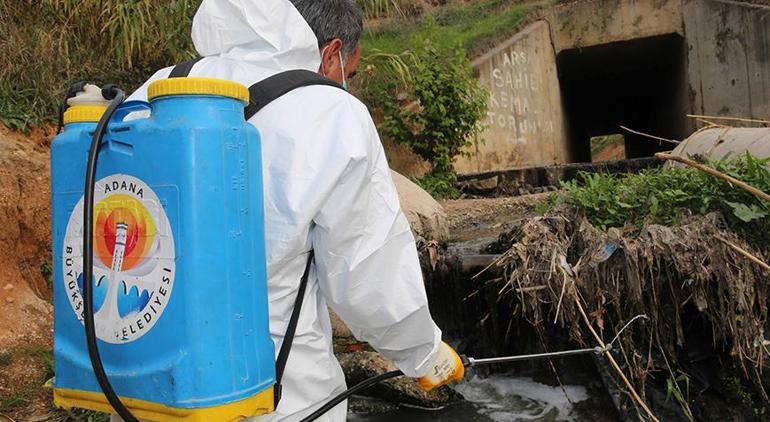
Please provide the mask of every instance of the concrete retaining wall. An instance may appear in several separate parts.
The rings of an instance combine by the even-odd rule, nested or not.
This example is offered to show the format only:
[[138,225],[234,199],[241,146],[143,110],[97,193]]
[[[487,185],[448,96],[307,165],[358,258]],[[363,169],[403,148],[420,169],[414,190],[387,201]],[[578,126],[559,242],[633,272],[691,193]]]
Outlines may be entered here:
[[479,74],[479,83],[490,91],[488,114],[485,123],[486,129],[471,149],[471,156],[458,159],[454,166],[459,173],[475,173],[504,168],[544,165],[568,161],[560,92],[555,59],[547,22],[539,21],[527,27],[517,35],[476,61],[474,65]]
[[684,0],[684,20],[688,50],[689,97],[691,110],[695,114],[701,114],[763,119],[770,117],[770,26],[770,7],[729,1],[711,0]]
[[681,0],[590,0],[570,3],[553,7],[543,12],[543,19],[551,23],[552,36],[556,53],[570,49],[675,33],[682,33],[682,15]]

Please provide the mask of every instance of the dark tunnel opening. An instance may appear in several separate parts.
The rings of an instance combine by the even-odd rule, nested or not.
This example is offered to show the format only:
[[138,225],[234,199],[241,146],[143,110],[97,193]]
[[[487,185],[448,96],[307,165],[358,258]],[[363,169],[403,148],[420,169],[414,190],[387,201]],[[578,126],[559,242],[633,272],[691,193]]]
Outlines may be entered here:
[[[591,138],[601,136],[621,133],[620,125],[634,130],[669,139],[682,140],[686,135],[686,59],[684,38],[677,34],[672,34],[562,51],[556,58],[570,146],[570,155],[573,162],[591,162]],[[626,158],[651,157],[655,152],[672,149],[672,144],[659,142],[646,137],[624,132]]]

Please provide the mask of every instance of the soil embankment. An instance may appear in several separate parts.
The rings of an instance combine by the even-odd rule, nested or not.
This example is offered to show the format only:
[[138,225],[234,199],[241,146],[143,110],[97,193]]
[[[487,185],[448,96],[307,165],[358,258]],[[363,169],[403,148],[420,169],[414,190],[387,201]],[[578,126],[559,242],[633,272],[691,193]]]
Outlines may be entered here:
[[0,374],[0,411],[17,418],[48,411],[47,406],[35,397],[45,394],[40,387],[52,373],[52,318],[50,280],[50,230],[48,134],[36,132],[23,136],[0,127],[0,307]]

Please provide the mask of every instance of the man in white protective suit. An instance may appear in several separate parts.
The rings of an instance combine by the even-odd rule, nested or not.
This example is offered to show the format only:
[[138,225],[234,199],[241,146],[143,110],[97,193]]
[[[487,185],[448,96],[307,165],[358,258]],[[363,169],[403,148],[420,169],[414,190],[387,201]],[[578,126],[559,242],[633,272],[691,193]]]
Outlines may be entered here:
[[[401,209],[386,159],[375,126],[365,106],[346,91],[328,86],[301,87],[273,101],[248,121],[261,131],[262,143],[270,329],[277,351],[282,344],[309,253],[313,249],[315,256],[295,337],[284,375],[282,398],[274,414],[253,420],[299,421],[346,388],[343,372],[333,353],[329,306],[341,317],[359,340],[366,341],[391,360],[409,377],[419,377],[422,386],[428,390],[463,377],[463,367],[455,352],[441,340],[441,331],[431,319],[413,234]],[[353,0],[203,0],[191,26],[194,45],[203,59],[194,64],[189,75],[227,79],[248,86],[285,70],[304,69],[319,73],[344,86],[355,71],[360,56],[361,12]],[[172,68],[161,69],[129,99],[145,100],[148,83],[168,77]],[[342,403],[318,420],[339,422],[346,420],[346,403]]]

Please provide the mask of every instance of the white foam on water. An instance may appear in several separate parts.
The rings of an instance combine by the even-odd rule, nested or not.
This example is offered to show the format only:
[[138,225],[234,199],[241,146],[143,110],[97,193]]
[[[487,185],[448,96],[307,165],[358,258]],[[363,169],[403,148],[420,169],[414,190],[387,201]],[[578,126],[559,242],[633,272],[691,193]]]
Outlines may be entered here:
[[468,380],[457,385],[455,389],[469,401],[477,405],[479,413],[499,422],[522,421],[572,421],[577,420],[577,416],[573,414],[573,404],[588,399],[587,389],[582,386],[575,386],[565,385],[563,390],[560,386],[551,386],[539,383],[529,378],[493,375],[487,378],[475,376]]

